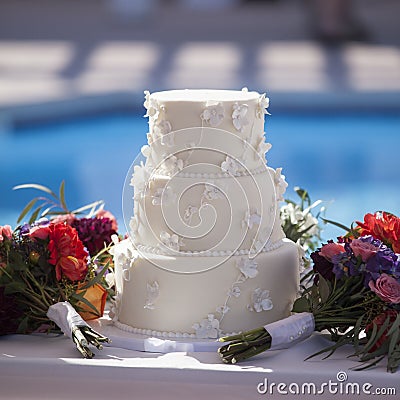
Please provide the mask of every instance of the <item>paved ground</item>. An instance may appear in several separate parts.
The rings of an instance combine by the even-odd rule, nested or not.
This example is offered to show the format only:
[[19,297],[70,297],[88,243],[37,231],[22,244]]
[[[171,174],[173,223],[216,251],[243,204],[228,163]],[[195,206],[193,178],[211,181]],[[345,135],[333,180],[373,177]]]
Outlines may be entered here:
[[351,42],[339,47],[326,47],[313,39],[312,20],[306,1],[285,0],[270,2],[254,1],[223,10],[195,11],[182,6],[182,2],[162,0],[151,13],[139,17],[126,13],[118,14],[111,6],[112,0],[37,0],[30,2],[23,0],[0,0],[0,108],[4,120],[7,114],[24,106],[46,102],[52,104],[74,99],[90,98],[98,104],[125,102],[134,93],[142,93],[143,89],[158,90],[169,88],[200,87],[239,88],[245,86],[261,91],[265,90],[288,101],[298,94],[341,96],[352,95],[352,102],[372,102],[371,94],[382,96],[392,104],[399,104],[400,82],[400,31],[398,21],[400,2],[396,0],[359,0],[355,2],[356,14],[369,31],[370,41],[362,43]]

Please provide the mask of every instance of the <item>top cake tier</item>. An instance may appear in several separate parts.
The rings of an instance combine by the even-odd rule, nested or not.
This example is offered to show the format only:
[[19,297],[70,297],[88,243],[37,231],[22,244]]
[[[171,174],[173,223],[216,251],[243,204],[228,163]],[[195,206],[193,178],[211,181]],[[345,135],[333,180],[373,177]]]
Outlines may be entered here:
[[[152,93],[145,92],[145,101],[144,105],[147,111],[145,116],[149,118],[149,124],[148,143],[151,147],[145,149],[148,164],[155,169],[168,170],[163,164],[176,165],[187,174],[195,172],[210,173],[226,172],[249,173],[265,165],[265,154],[271,146],[265,142],[264,131],[264,116],[270,100],[264,95],[244,89],[240,91],[220,90],[176,90]],[[175,170],[170,173],[180,172]]]

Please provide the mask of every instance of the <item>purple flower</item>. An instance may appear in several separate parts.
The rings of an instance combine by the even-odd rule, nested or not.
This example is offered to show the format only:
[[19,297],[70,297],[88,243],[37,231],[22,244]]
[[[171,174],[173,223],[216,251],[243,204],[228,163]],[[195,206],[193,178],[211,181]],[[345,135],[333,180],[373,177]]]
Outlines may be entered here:
[[328,260],[324,257],[320,255],[320,251],[316,251],[311,254],[311,257],[314,263],[314,271],[316,272],[329,281],[332,281],[334,277],[334,274],[332,270],[333,266],[333,264]]
[[332,257],[332,263],[334,264],[333,271],[337,279],[341,279],[344,276],[356,276],[361,274],[362,270],[359,259],[353,253],[349,242],[346,242],[344,245],[345,252],[337,254]]
[[117,232],[112,229],[112,221],[108,218],[76,218],[71,224],[77,231],[80,239],[89,252],[90,255],[93,256],[97,254],[101,250],[112,241],[111,236]]
[[25,235],[29,234],[30,230],[30,225],[27,223],[23,224],[20,228],[20,233],[21,235]]
[[399,262],[398,257],[391,249],[384,245],[382,245],[380,250],[372,257],[367,261],[366,266],[366,285],[372,278],[375,282],[379,278],[382,273],[393,275],[396,279],[400,279],[400,266]]

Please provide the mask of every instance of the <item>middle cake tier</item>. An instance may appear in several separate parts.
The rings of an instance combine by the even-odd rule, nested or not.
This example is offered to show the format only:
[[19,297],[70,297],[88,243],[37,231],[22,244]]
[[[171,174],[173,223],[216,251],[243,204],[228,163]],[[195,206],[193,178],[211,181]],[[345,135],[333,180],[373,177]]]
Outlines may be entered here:
[[170,254],[174,252],[199,252],[204,255],[250,254],[273,247],[275,243],[284,237],[279,221],[279,212],[278,201],[286,185],[279,171],[265,166],[263,172],[235,177],[229,176],[219,177],[214,179],[194,177],[152,175],[145,186],[139,191],[135,189],[134,214],[130,224],[131,234],[138,249],[158,254]]

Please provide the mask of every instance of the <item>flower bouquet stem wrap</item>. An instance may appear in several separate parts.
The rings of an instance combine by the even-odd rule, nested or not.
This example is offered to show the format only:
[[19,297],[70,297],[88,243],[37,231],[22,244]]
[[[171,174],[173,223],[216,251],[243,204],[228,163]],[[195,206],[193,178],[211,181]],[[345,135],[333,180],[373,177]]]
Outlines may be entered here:
[[232,342],[220,348],[219,353],[225,363],[235,363],[261,353],[267,350],[275,350],[288,348],[305,339],[313,333],[315,328],[314,318],[312,313],[302,312],[304,313],[295,314],[281,320],[268,324],[263,327],[237,335],[221,338],[221,342],[229,341]]
[[322,276],[317,283],[305,290],[300,298],[296,300],[293,308],[294,314],[286,318],[253,330],[236,335],[220,338],[220,342],[230,342],[220,348],[218,352],[225,363],[236,363],[244,360],[269,350],[275,350],[288,348],[302,341],[308,337],[315,331],[321,331],[326,329],[339,341],[334,345],[339,346],[346,343],[347,335],[341,335],[341,331],[355,325],[361,317],[372,300],[365,295],[366,290],[363,286],[361,281],[355,278],[347,280],[344,284],[335,284],[331,287],[329,283]]
[[86,358],[93,358],[94,354],[89,347],[89,343],[100,350],[103,348],[102,343],[110,343],[109,339],[93,330],[81,317],[72,306],[69,302],[59,302],[51,306],[50,306],[46,314],[49,319],[56,323],[63,333],[73,340],[80,353]]

